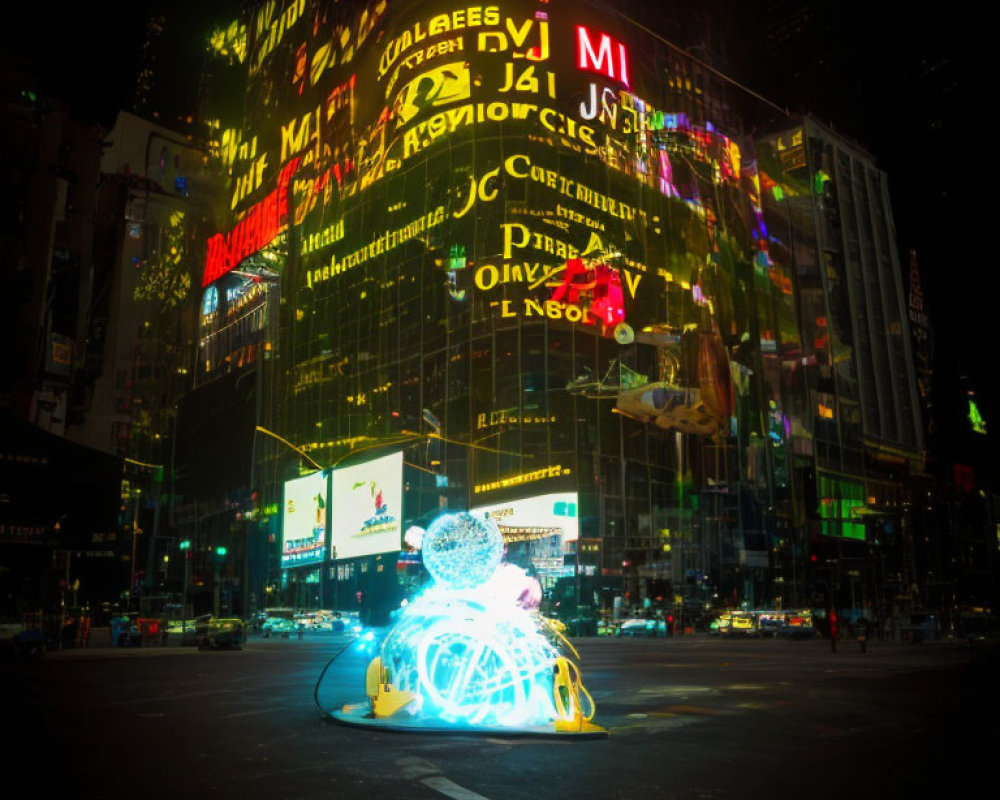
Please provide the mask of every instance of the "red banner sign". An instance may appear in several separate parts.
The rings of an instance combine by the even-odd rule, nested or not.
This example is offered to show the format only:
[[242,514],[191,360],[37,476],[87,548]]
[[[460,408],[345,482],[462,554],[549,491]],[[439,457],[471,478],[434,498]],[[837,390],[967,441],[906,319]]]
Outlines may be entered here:
[[293,158],[280,170],[276,189],[252,207],[228,234],[219,233],[209,238],[202,286],[206,286],[233,269],[245,258],[269,245],[286,225],[289,212],[289,186],[293,175],[301,164],[301,158]]

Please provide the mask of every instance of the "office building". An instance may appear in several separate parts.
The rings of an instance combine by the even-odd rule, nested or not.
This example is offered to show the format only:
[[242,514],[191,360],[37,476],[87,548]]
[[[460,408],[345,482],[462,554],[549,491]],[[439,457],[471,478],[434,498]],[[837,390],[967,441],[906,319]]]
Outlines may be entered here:
[[205,390],[225,379],[253,384],[255,427],[239,537],[264,543],[268,554],[248,565],[243,601],[280,596],[297,605],[335,605],[392,595],[411,572],[402,534],[446,509],[477,509],[498,519],[512,558],[538,576],[545,588],[587,606],[659,604],[692,616],[723,606],[851,605],[884,614],[885,576],[869,567],[886,546],[876,528],[901,527],[907,480],[920,470],[923,447],[903,288],[884,176],[862,150],[811,119],[795,118],[630,19],[614,5],[552,1],[481,5],[411,2],[259,5],[215,38],[217,48],[246,78],[245,115],[219,121],[215,145],[232,217],[206,243],[196,384]]

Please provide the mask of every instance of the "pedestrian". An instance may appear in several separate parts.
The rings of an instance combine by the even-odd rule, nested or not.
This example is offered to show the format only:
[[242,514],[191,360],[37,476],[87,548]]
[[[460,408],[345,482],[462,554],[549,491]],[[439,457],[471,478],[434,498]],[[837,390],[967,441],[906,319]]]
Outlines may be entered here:
[[836,653],[837,651],[837,638],[838,634],[837,617],[835,609],[831,608],[828,616],[829,622],[829,629],[831,645],[831,652]]

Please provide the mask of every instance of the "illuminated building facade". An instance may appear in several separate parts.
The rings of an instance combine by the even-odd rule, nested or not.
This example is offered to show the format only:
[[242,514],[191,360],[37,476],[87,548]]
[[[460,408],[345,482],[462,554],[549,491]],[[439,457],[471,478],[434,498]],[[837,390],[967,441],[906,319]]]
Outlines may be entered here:
[[[260,389],[260,422],[324,467],[352,464],[390,450],[403,450],[403,525],[426,525],[440,509],[492,508],[542,495],[574,494],[574,533],[559,552],[524,553],[548,585],[578,572],[634,604],[645,598],[705,605],[814,603],[809,593],[839,591],[837,576],[809,568],[813,542],[868,536],[868,525],[850,509],[897,504],[903,483],[896,469],[883,496],[871,488],[872,453],[911,462],[921,447],[900,276],[883,176],[866,158],[811,121],[797,121],[602,4],[516,0],[493,4],[394,2],[307,4],[303,1],[257,6],[215,41],[246,74],[246,115],[220,124],[216,144],[231,190],[232,221],[207,240],[199,381],[254,364]],[[282,486],[308,464],[273,438],[256,437],[252,480],[264,504],[281,502]],[[322,586],[368,568],[395,572],[396,551],[345,560],[333,553],[307,577]],[[283,580],[304,582],[305,568],[291,567]],[[329,510],[333,540],[337,537],[338,507]]]

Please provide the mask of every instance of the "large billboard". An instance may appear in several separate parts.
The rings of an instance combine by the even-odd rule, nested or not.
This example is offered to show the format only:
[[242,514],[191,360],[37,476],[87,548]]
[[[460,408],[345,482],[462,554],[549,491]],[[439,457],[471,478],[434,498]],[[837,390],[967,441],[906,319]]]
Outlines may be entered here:
[[327,538],[327,518],[328,492],[326,475],[321,471],[307,476],[285,482],[282,521],[283,540],[281,558],[282,569],[320,563],[324,560]]
[[402,478],[403,456],[400,451],[368,462],[335,470],[333,474],[332,505],[333,514],[332,557],[340,559],[397,551],[401,548],[402,514]]
[[494,520],[503,536],[507,551],[507,560],[532,572],[542,578],[554,578],[573,573],[567,570],[564,557],[568,551],[567,543],[579,539],[578,495],[575,491],[532,496],[507,502],[473,508],[471,513]]

